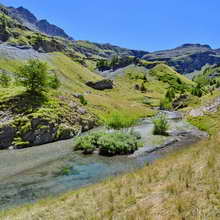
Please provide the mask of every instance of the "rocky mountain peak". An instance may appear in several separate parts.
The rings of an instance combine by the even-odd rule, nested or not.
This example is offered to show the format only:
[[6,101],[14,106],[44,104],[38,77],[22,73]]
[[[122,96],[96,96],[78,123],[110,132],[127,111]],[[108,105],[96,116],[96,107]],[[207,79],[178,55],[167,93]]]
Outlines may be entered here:
[[10,11],[10,16],[17,20],[30,29],[37,31],[39,31],[43,33],[51,36],[55,36],[62,37],[68,39],[73,40],[73,38],[69,36],[65,32],[63,29],[55,25],[49,23],[46,19],[40,20],[38,20],[36,16],[31,12],[27,9],[23,7],[13,8],[15,7],[8,7],[9,13]]
[[37,23],[37,19],[29,10],[24,8],[25,7],[19,7],[15,9],[16,11],[19,15],[21,17],[25,20],[33,24]]
[[44,34],[45,33],[52,36],[59,36],[61,37],[70,39],[70,37],[65,33],[63,29],[60,28],[55,25],[51,24],[45,19],[41,20],[36,23],[36,25],[40,31],[41,30]]

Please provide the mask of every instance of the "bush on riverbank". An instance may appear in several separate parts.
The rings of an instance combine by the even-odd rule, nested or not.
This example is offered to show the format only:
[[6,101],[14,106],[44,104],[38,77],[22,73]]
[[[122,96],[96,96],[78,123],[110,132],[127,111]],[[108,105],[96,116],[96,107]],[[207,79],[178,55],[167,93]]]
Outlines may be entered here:
[[154,135],[165,135],[166,137],[168,128],[169,127],[168,122],[164,114],[160,114],[160,115],[156,117],[153,121],[154,127],[154,132],[153,130]]
[[92,154],[96,149],[98,150],[100,155],[108,156],[121,155],[125,155],[130,154],[137,150],[137,149],[143,145],[139,139],[141,138],[135,133],[127,133],[119,131],[116,131],[111,133],[101,132],[97,132],[89,134],[90,135],[80,137],[75,141],[74,146],[74,150],[82,150],[84,154]]

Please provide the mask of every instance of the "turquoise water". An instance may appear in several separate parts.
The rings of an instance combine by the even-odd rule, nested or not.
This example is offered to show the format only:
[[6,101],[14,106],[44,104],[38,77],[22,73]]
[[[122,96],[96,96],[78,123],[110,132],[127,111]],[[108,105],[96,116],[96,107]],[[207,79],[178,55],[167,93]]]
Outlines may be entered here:
[[[144,151],[136,157],[121,156],[109,157],[105,157],[95,154],[87,156],[83,155],[79,152],[74,152],[65,156],[57,161],[53,161],[31,170],[24,172],[9,179],[4,184],[0,184],[0,209],[4,209],[23,204],[32,202],[50,196],[55,196],[68,191],[82,187],[87,185],[96,183],[104,179],[113,177],[120,174],[127,173],[144,166],[161,157],[165,154],[184,145],[191,143],[196,140],[195,135],[184,137],[182,141],[175,145],[168,147],[165,149],[151,153],[145,153]],[[136,126],[133,129],[141,134],[145,147],[144,149],[153,149],[161,145],[174,138],[173,136],[164,137],[162,136],[156,136],[152,135],[153,129],[152,119],[147,119],[142,121]],[[194,127],[176,117],[170,115],[169,125],[170,124],[169,130],[174,132],[181,131],[191,131],[196,130]]]

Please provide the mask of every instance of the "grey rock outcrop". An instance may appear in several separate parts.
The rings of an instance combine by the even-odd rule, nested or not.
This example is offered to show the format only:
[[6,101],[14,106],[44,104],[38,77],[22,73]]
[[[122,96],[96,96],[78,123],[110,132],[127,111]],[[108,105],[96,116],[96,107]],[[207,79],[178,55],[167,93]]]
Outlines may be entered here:
[[16,134],[16,129],[12,126],[8,124],[4,124],[6,125],[1,125],[0,132],[0,149],[4,149],[8,148],[11,144]]
[[140,58],[147,54],[148,54],[148,52],[141,50],[133,50],[117,46],[107,43],[104,44],[91,42],[89,41],[84,41],[80,40],[74,42],[74,49],[79,52],[84,54],[89,57],[93,55],[96,55],[105,58],[110,58],[114,56],[124,57],[133,56]]
[[47,20],[44,19],[39,21],[36,24],[37,28],[42,32],[52,36],[57,36],[69,39],[71,38],[64,32],[64,30],[55,25],[49,23]]
[[151,61],[164,61],[169,65],[175,67],[176,71],[183,74],[192,73],[192,72],[201,70],[204,65],[208,64],[212,65],[215,64],[219,64],[220,62],[220,51],[212,49],[209,45],[193,44],[185,44],[181,46],[174,49],[168,50],[159,51],[146,54],[143,58],[146,60]]
[[[55,122],[50,122],[45,119],[41,118],[35,118],[30,121],[30,126],[23,130],[20,128],[16,127],[11,123],[6,123],[1,126],[0,131],[0,149],[6,149],[14,144],[18,146],[16,147],[20,147],[27,146],[25,147],[40,145],[53,142],[55,141],[68,139],[73,137],[79,133],[85,131],[89,130],[96,126],[95,120],[84,119],[80,118],[76,122],[76,127],[68,125],[64,123],[59,124]],[[19,135],[19,139],[22,143],[13,143],[16,139],[18,133]],[[86,114],[86,111],[82,109],[79,110],[84,111],[80,113]]]
[[73,40],[74,39],[67,34],[65,32],[63,29],[55,25],[51,24],[46,20],[45,19],[41,20],[38,20],[36,16],[28,10],[26,8],[20,7],[16,8],[12,7],[8,7],[10,8],[7,8],[10,15],[12,17],[30,29],[44,33],[51,36],[56,36],[65,38],[71,40]]
[[99,90],[113,89],[114,83],[113,85],[113,81],[108,79],[105,79],[103,80],[98,81],[96,82],[89,81],[85,84],[88,86],[94,89]]

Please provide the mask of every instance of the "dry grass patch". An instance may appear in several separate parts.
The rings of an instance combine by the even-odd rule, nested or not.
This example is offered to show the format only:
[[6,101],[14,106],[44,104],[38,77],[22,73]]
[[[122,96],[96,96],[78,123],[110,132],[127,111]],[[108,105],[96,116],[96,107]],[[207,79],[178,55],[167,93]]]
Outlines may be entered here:
[[24,207],[5,212],[0,215],[2,220],[7,219],[66,219],[194,219],[218,219],[220,212],[220,172],[220,135],[203,141],[188,148],[177,152],[157,161],[153,164],[129,174],[102,182],[98,184],[75,191],[54,199],[43,200],[33,205],[24,206]]

